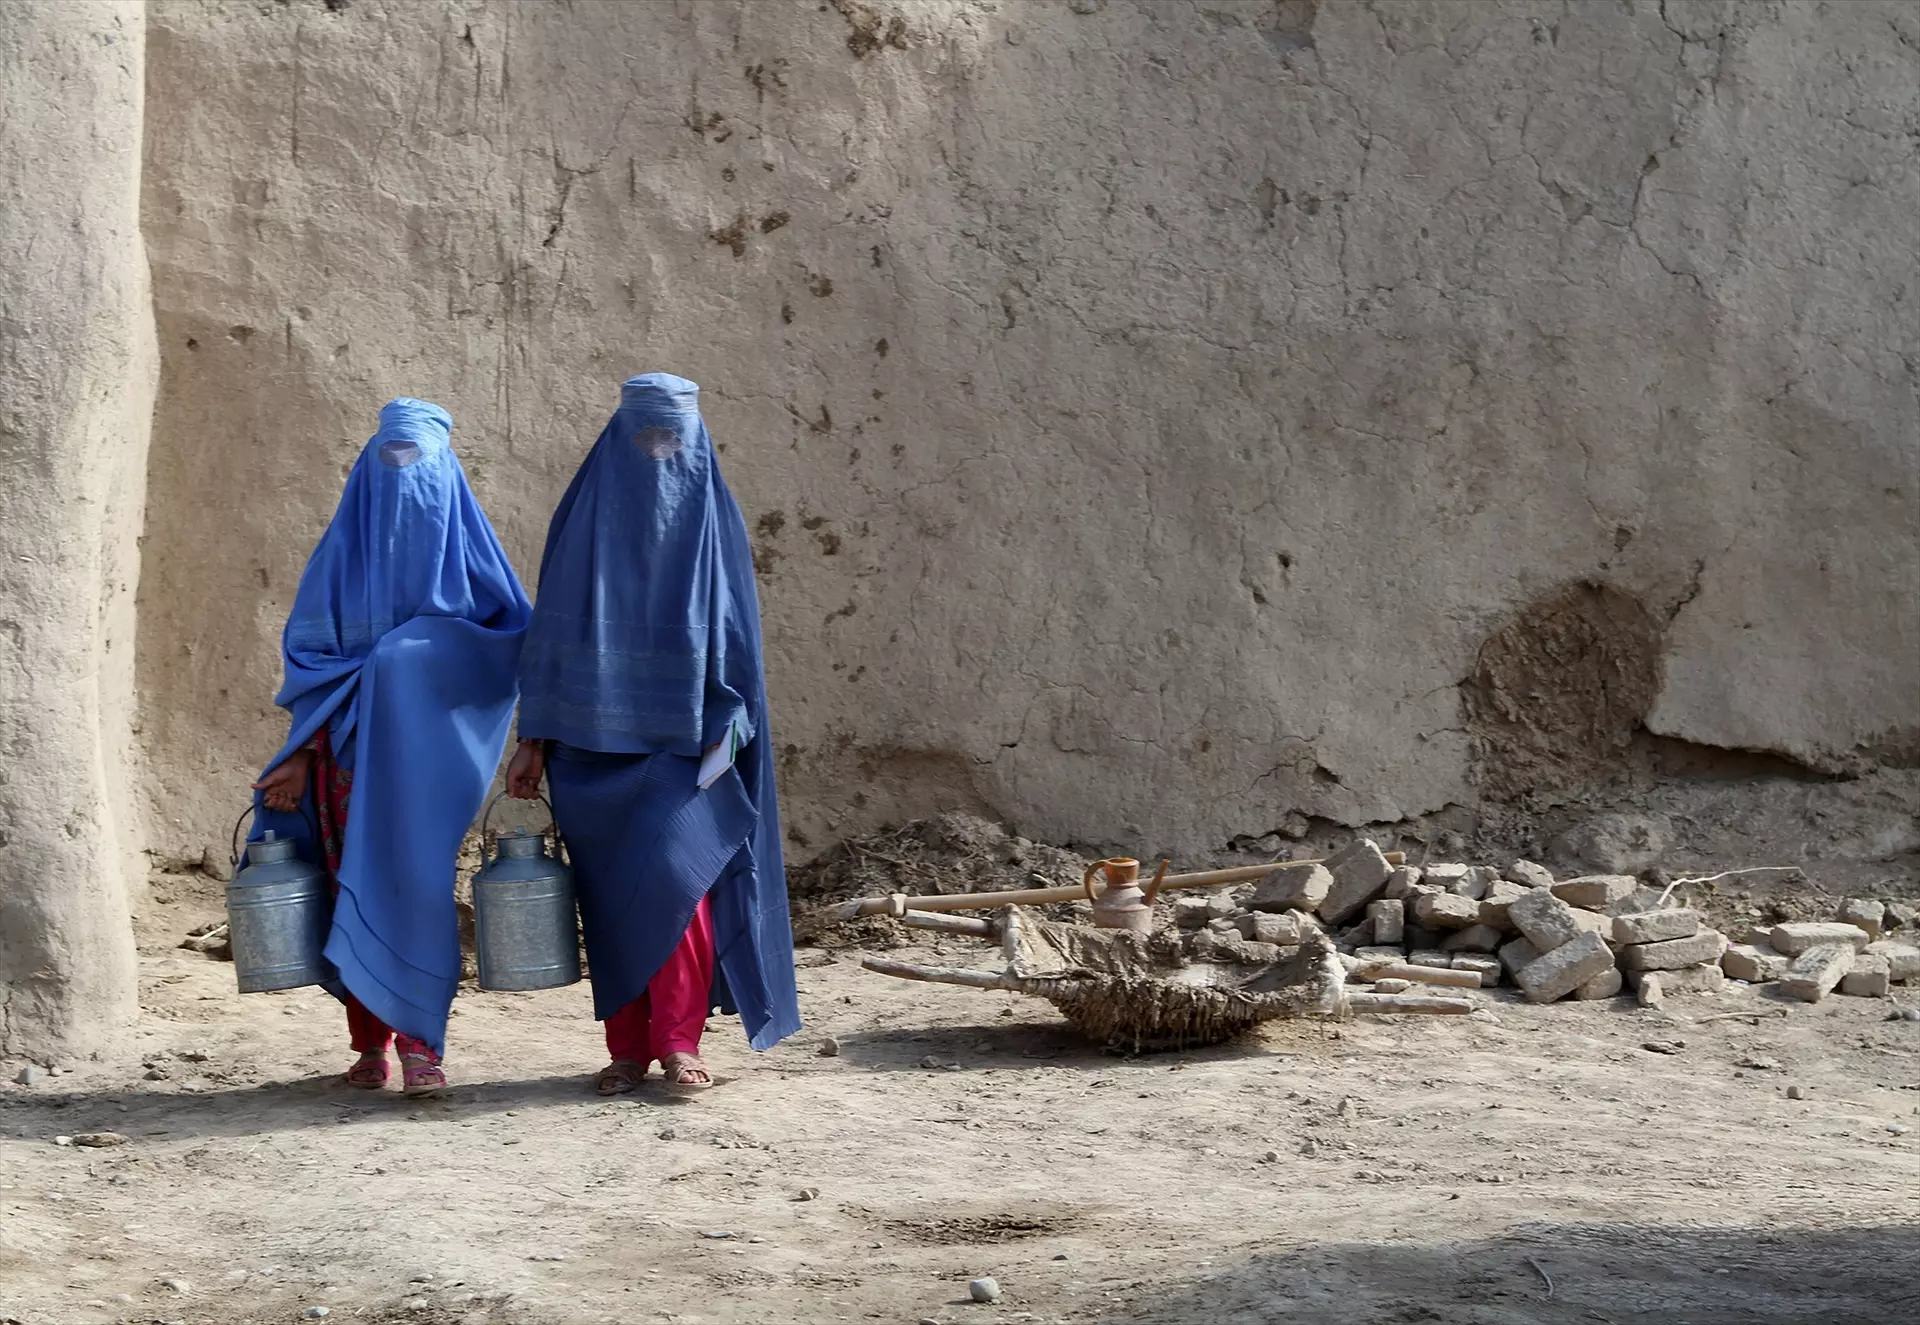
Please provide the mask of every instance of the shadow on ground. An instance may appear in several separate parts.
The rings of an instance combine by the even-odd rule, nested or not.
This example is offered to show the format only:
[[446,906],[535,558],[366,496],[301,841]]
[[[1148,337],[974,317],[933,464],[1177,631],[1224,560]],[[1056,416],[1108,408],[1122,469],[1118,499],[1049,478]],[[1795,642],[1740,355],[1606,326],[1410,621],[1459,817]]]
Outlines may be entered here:
[[1479,1241],[1385,1245],[1299,1243],[1257,1251],[1230,1267],[1201,1277],[1137,1286],[1124,1309],[1097,1318],[1102,1325],[1536,1325],[1887,1325],[1920,1320],[1920,1224],[1846,1228],[1700,1229],[1632,1225],[1534,1224]]

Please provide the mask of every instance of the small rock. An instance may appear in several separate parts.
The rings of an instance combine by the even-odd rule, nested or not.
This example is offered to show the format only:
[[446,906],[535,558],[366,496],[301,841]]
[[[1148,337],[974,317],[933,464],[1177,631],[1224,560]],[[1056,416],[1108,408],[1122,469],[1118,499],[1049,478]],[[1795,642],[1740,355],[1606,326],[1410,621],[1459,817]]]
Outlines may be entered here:
[[63,1135],[57,1135],[52,1142],[58,1147],[70,1147],[75,1143],[71,1136]]
[[713,1240],[730,1240],[736,1238],[737,1234],[730,1230],[704,1230],[699,1234],[703,1238]]
[[402,1309],[411,1312],[423,1312],[430,1309],[430,1302],[424,1298],[407,1299],[401,1303]]
[[1641,1047],[1648,1052],[1665,1055],[1672,1055],[1682,1053],[1686,1047],[1684,1041],[1680,1040],[1670,1041],[1651,1041],[1643,1043]]
[[821,1192],[818,1188],[808,1187],[800,1190],[793,1199],[800,1202],[810,1202],[818,1200]]
[[1764,1056],[1754,1055],[1742,1059],[1737,1062],[1736,1066],[1749,1069],[1767,1071],[1780,1069],[1781,1065],[1779,1060]]
[[837,1038],[832,1036],[828,1036],[823,1038],[816,1051],[818,1056],[825,1057],[836,1057],[840,1055],[841,1045]]
[[170,1278],[161,1282],[163,1286],[177,1293],[186,1294],[191,1292],[191,1283],[183,1278]]
[[990,1277],[975,1278],[969,1282],[968,1289],[971,1300],[977,1303],[991,1303],[1000,1299],[1002,1291],[994,1278]]
[[14,1078],[16,1083],[25,1086],[34,1086],[47,1077],[46,1070],[38,1066],[29,1064],[19,1069]]
[[110,1131],[76,1134],[72,1139],[72,1145],[88,1148],[108,1148],[128,1144],[129,1138],[122,1134]]
[[201,1063],[211,1061],[212,1055],[204,1049],[195,1048],[178,1051],[175,1057],[182,1061],[192,1063]]
[[1790,1100],[1802,1100],[1806,1098],[1806,1093],[1804,1088],[1799,1085],[1788,1085],[1785,1090],[1786,1097]]
[[927,1055],[920,1060],[920,1066],[925,1069],[938,1069],[943,1066],[942,1062],[937,1056],[931,1055]]
[[305,1319],[323,1319],[330,1315],[330,1308],[323,1306],[313,1306],[305,1309],[302,1314]]
[[1920,1008],[1907,1008],[1901,1010],[1900,1015],[1903,1020],[1910,1022],[1920,1022]]
[[1906,1135],[1910,1130],[1906,1125],[1895,1123],[1887,1124],[1886,1130],[1891,1134],[1897,1136]]
[[150,1081],[161,1081],[169,1079],[170,1074],[165,1068],[155,1064],[144,1073],[144,1079]]
[[1280,1155],[1277,1150],[1267,1150],[1261,1158],[1261,1162],[1266,1163],[1273,1163],[1279,1161]]

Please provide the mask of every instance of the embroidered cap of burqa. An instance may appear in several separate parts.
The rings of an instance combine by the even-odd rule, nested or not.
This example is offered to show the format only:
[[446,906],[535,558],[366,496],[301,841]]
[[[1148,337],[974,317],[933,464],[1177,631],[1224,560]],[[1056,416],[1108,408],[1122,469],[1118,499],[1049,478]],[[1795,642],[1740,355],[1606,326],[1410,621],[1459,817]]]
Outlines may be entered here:
[[[457,852],[497,768],[511,724],[518,653],[531,611],[528,600],[450,445],[451,416],[436,404],[402,397],[381,408],[379,426],[346,481],[336,512],[305,567],[283,635],[284,684],[275,702],[292,715],[288,741],[267,768],[275,767],[326,723],[337,762],[355,778],[338,876],[339,891],[326,956],[339,971],[333,993],[350,992],[387,1025],[443,1050],[447,1017],[461,971],[454,889]],[[321,858],[311,835],[311,784],[299,814],[257,813],[254,829],[299,838],[309,861]]]
[[[649,373],[624,383],[620,403],[559,504],[549,528],[533,619],[521,659],[519,736],[563,742],[547,768],[575,872],[598,1017],[604,1020],[639,996],[676,946],[702,897],[709,897],[716,956],[716,1001],[739,1012],[753,1048],[765,1049],[800,1028],[752,561],[744,521],[721,475],[691,380]],[[734,764],[703,790],[697,783],[702,753],[722,741],[740,748]]]

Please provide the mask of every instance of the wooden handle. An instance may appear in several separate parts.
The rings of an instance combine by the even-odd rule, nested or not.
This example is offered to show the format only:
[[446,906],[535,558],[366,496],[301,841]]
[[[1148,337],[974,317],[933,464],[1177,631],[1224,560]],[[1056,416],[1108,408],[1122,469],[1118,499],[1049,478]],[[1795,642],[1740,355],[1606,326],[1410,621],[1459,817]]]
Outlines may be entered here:
[[1420,966],[1404,963],[1363,963],[1354,969],[1353,974],[1356,979],[1374,980],[1385,979],[1401,979],[1425,984],[1466,988],[1480,988],[1483,982],[1479,972]]
[[942,933],[955,934],[991,939],[998,935],[998,926],[991,920],[940,913],[931,913],[908,910],[897,919],[908,927]]
[[1017,981],[1001,973],[965,969],[926,966],[874,957],[862,959],[862,968],[877,973],[915,981],[946,983],[988,989],[1019,989]]
[[1349,1012],[1365,1014],[1387,1014],[1418,1013],[1442,1015],[1467,1015],[1476,1009],[1472,1001],[1432,996],[1353,993],[1346,996],[1345,1005]]

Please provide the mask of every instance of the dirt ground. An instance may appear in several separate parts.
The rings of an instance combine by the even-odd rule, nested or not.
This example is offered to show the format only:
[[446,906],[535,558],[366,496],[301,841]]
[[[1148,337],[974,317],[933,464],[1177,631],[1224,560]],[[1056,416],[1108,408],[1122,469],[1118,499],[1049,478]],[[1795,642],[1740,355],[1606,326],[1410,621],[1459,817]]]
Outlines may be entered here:
[[[462,994],[453,1024],[451,1097],[422,1104],[349,1090],[336,1080],[347,1059],[340,1010],[319,990],[237,997],[230,967],[171,945],[215,905],[211,894],[156,907],[148,927],[139,1061],[78,1067],[30,1087],[0,1086],[0,1318],[41,1325],[102,1322],[295,1323],[319,1306],[335,1321],[548,1325],[609,1322],[1119,1322],[1502,1325],[1521,1322],[1783,1325],[1920,1320],[1920,1022],[1887,1021],[1889,1002],[1846,999],[1789,1008],[1751,991],[1673,999],[1667,1014],[1616,1003],[1535,1008],[1490,997],[1488,1016],[1277,1025],[1250,1042],[1178,1057],[1113,1058],[1079,1043],[1045,1004],[1008,995],[894,982],[860,971],[855,953],[802,953],[804,1033],[766,1056],[747,1052],[735,1022],[719,1021],[708,1043],[724,1084],[700,1098],[673,1100],[658,1086],[614,1103],[590,1096],[585,1075],[602,1061],[584,986],[536,995]],[[114,1149],[61,1147],[54,1138],[104,1130],[129,1138]],[[968,1303],[968,1279],[995,1276],[1001,1301]],[[959,941],[926,960],[986,961]],[[1756,1021],[1697,1019],[1743,1007],[1770,1014]]]

